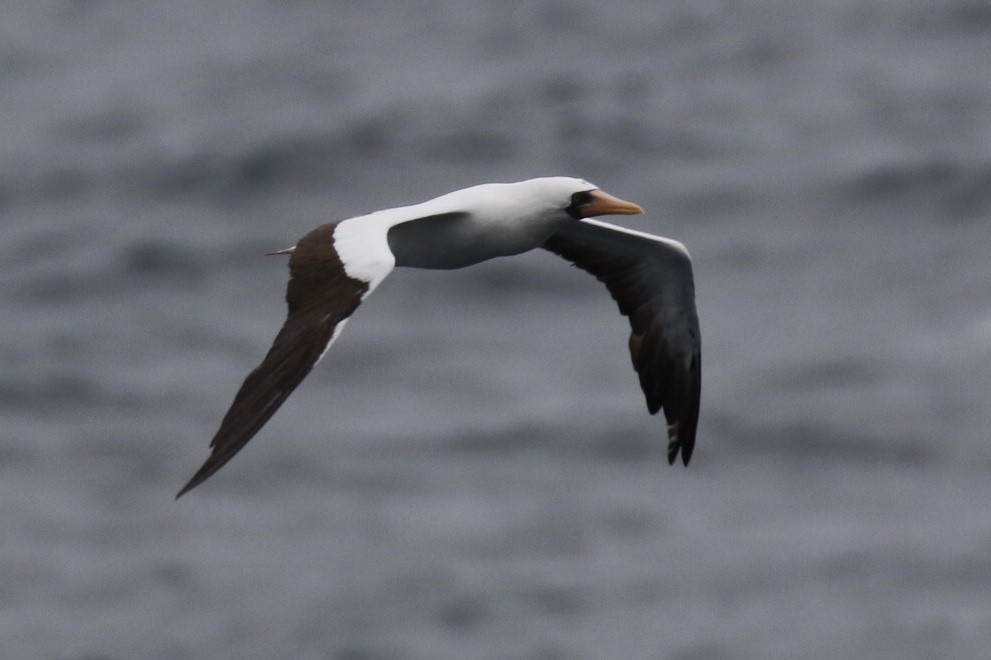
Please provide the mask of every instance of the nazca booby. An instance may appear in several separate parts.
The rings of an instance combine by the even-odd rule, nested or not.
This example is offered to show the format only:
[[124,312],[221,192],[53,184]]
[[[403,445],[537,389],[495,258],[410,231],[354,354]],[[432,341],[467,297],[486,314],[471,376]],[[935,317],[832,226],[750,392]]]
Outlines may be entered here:
[[262,363],[247,376],[212,441],[210,457],[176,496],[181,496],[214,474],[258,432],[336,340],[352,313],[396,266],[436,269],[454,269],[539,248],[555,253],[602,281],[632,326],[628,348],[651,414],[663,409],[667,423],[669,464],[679,455],[687,466],[694,446],[700,399],[700,330],[695,306],[692,264],[687,250],[680,242],[594,220],[593,216],[642,214],[640,206],[611,196],[586,181],[567,177],[547,177],[506,184],[484,184],[446,194],[421,204],[389,209],[322,225],[301,238],[295,246],[271,254],[289,254],[288,316]]

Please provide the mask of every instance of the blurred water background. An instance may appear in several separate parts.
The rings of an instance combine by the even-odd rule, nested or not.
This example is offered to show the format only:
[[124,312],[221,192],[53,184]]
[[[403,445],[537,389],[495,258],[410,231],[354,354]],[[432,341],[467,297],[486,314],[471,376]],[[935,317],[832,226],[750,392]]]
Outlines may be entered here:
[[[674,2],[305,2],[4,2],[0,30],[0,329],[0,658],[235,658],[426,659],[991,658],[991,258],[991,7],[983,1],[718,0]],[[177,503],[172,496],[207,455],[207,444],[243,377],[260,360],[284,317],[285,260],[264,257],[322,222],[428,198],[461,186],[549,174],[582,176],[649,211],[620,223],[685,241],[694,256],[704,343],[703,407],[696,455],[689,469],[666,466],[663,422],[647,414],[626,352],[627,324],[598,282],[549,255],[535,253],[455,272],[397,271],[359,310],[333,351],[243,453],[212,480]]]

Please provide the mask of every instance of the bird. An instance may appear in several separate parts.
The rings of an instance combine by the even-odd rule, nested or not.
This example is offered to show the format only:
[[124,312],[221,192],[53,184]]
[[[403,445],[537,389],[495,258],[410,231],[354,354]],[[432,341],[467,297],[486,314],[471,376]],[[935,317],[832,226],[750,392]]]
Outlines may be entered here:
[[631,325],[628,348],[650,415],[663,410],[667,428],[669,465],[679,456],[687,467],[693,451],[699,415],[701,382],[701,339],[695,296],[692,260],[685,246],[678,241],[614,225],[597,219],[605,215],[631,215],[643,213],[642,207],[611,195],[582,179],[554,175],[511,183],[487,183],[451,192],[418,204],[383,210],[321,225],[303,236],[294,246],[268,254],[288,256],[287,317],[262,362],[246,377],[212,440],[209,458],[176,495],[177,499],[211,477],[253,438],[335,342],[353,313],[395,267],[454,270],[491,259],[542,249],[561,257],[601,281]]

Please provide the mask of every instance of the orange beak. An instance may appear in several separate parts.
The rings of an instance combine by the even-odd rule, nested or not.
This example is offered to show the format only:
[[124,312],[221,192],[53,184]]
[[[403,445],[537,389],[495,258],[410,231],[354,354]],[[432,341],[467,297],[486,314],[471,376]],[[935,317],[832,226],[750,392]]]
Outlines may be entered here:
[[592,200],[580,207],[581,217],[592,217],[606,215],[627,215],[642,214],[643,210],[640,206],[634,203],[617,198],[600,190],[595,190],[590,193]]

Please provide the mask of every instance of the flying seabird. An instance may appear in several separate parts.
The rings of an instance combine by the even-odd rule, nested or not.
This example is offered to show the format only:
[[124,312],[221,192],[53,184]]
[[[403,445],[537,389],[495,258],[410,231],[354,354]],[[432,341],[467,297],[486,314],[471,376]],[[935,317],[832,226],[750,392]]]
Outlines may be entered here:
[[700,399],[700,330],[695,306],[692,264],[686,248],[676,241],[591,219],[596,216],[641,214],[641,207],[608,194],[584,180],[565,177],[545,177],[513,183],[484,184],[452,192],[420,204],[384,210],[322,225],[303,236],[295,246],[271,254],[289,254],[288,316],[262,363],[247,376],[211,443],[212,454],[178,494],[178,498],[213,475],[257,433],[337,339],[353,312],[396,266],[433,269],[457,269],[491,259],[542,248],[560,256],[602,281],[632,326],[628,349],[651,415],[663,409],[667,423],[669,464],[679,455],[687,466],[695,441]]

